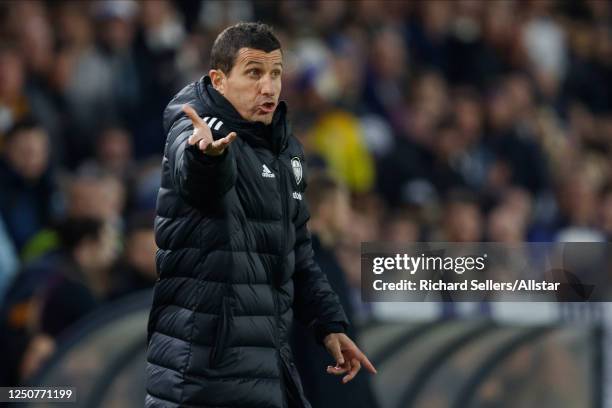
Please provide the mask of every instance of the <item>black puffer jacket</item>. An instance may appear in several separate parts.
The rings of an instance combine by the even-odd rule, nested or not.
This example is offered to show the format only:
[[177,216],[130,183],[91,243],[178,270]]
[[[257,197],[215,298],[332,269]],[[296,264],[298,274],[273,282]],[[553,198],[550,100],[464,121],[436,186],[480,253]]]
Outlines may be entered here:
[[[156,230],[158,279],[149,321],[146,407],[218,407],[255,408],[310,407],[303,393],[288,341],[288,336],[293,317],[312,327],[319,340],[330,331],[344,331],[348,323],[344,312],[326,277],[313,260],[311,241],[306,225],[309,216],[305,201],[304,159],[301,144],[291,135],[286,118],[286,105],[280,102],[271,126],[244,121],[227,100],[211,87],[207,77],[180,90],[164,112],[164,125],[168,134],[162,166],[162,181],[157,203]],[[216,140],[235,130],[238,136],[223,155],[215,157],[204,155],[194,146],[187,147],[186,141],[193,131],[191,122],[180,109],[188,102],[208,123]]]

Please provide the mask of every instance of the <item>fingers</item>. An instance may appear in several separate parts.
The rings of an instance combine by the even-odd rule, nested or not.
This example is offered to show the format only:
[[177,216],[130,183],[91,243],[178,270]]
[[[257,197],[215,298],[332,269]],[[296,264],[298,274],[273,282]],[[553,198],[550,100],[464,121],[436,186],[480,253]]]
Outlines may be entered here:
[[232,132],[223,138],[212,142],[211,145],[211,149],[223,151],[226,147],[234,141],[237,136],[236,132]]
[[199,144],[203,141],[208,141],[209,144],[211,142],[206,139],[206,138],[202,136],[202,134],[195,132],[188,138],[187,142],[189,145],[193,145],[198,144],[199,147],[201,145]]
[[350,371],[350,366],[346,363],[344,367],[338,366],[327,366],[326,371],[328,374],[339,375],[345,374],[346,372]]
[[348,351],[351,359],[355,358],[359,360],[360,364],[364,366],[367,370],[373,374],[377,374],[377,370],[365,355],[355,344],[351,339],[345,336],[343,338],[346,344],[345,347]]
[[[329,352],[337,361],[336,367],[327,366],[327,373],[332,374],[339,375],[347,373],[342,379],[342,383],[345,384],[353,379],[360,370],[363,365],[366,369],[373,374],[377,374],[377,370],[361,350],[347,337],[343,335],[331,339],[327,342],[325,344]],[[345,354],[342,353],[342,343],[344,343]],[[346,363],[344,356],[347,356]]]
[[198,148],[203,152],[207,152],[209,149],[211,144],[210,140],[206,139],[200,139],[198,142]]
[[192,122],[194,129],[192,134],[187,141],[189,145],[193,145],[197,144],[201,151],[205,151],[212,142],[212,135],[209,129],[206,124],[199,116],[195,110],[190,106],[190,105],[186,104],[181,108],[188,118],[189,117]]
[[346,361],[342,353],[341,347],[341,343],[338,338],[331,337],[333,338],[326,344],[328,351],[336,361],[336,366],[334,367],[328,366],[326,371],[330,374],[341,375],[347,372],[350,368],[350,362]]
[[351,367],[348,374],[342,378],[342,383],[345,384],[352,380],[357,374],[361,368],[361,364],[358,359],[352,359],[351,362]]
[[212,138],[207,137],[206,133],[204,135],[200,132],[195,131],[187,140],[188,145],[195,145],[197,144],[199,149],[204,152],[208,149],[212,142]]
[[[198,123],[194,122],[194,131],[187,141],[189,145],[193,145],[197,144],[199,149],[206,154],[215,155],[222,154],[226,147],[234,141],[237,136],[236,132],[231,132],[225,137],[216,141],[212,139],[212,134],[206,123],[202,121],[203,127],[195,127]],[[188,105],[184,105],[183,109],[187,115],[191,117],[189,112],[192,111],[197,117],[197,113]],[[198,120],[200,120],[198,116]]]
[[364,353],[359,350],[358,349],[357,355],[358,356],[356,356],[359,361],[367,370],[373,374],[376,374],[377,372],[376,368],[373,365],[365,355]]
[[198,127],[207,126],[205,122],[201,119],[197,113],[190,105],[186,104],[182,107],[183,112],[185,113],[187,117],[189,117],[193,124],[194,128]]

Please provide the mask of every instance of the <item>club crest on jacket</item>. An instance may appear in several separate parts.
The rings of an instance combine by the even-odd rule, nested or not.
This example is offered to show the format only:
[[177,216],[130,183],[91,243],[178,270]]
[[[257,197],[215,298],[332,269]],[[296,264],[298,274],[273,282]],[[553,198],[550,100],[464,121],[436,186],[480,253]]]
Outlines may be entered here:
[[302,173],[302,167],[300,159],[298,157],[294,157],[291,159],[291,163],[293,171],[297,184],[301,183],[303,171]]

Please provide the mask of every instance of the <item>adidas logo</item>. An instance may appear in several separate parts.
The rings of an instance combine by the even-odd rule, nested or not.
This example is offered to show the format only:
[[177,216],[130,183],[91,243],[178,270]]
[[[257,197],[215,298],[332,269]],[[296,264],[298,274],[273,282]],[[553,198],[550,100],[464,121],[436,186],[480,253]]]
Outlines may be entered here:
[[263,163],[263,167],[262,176],[266,178],[275,178],[275,174],[271,172],[269,168],[264,164]]
[[218,131],[223,124],[223,121],[219,120],[215,117],[205,117],[204,120],[206,122],[210,129],[214,129],[214,130]]

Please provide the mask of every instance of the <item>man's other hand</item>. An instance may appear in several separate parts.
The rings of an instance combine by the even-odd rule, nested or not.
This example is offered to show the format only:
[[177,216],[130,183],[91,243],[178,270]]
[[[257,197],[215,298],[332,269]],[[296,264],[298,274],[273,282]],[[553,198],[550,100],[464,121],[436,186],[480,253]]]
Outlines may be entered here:
[[214,140],[210,129],[206,123],[202,120],[194,109],[189,105],[183,105],[183,111],[191,120],[193,125],[194,131],[187,141],[189,145],[197,145],[200,150],[207,155],[216,156],[221,155],[229,145],[238,135],[233,131],[223,138],[218,140]]
[[350,338],[343,333],[331,333],[326,336],[323,342],[328,352],[333,356],[336,361],[336,367],[328,366],[326,371],[330,374],[341,375],[348,373],[342,379],[342,383],[345,384],[352,380],[363,366],[371,373],[376,374],[376,369],[365,355],[355,344]]

